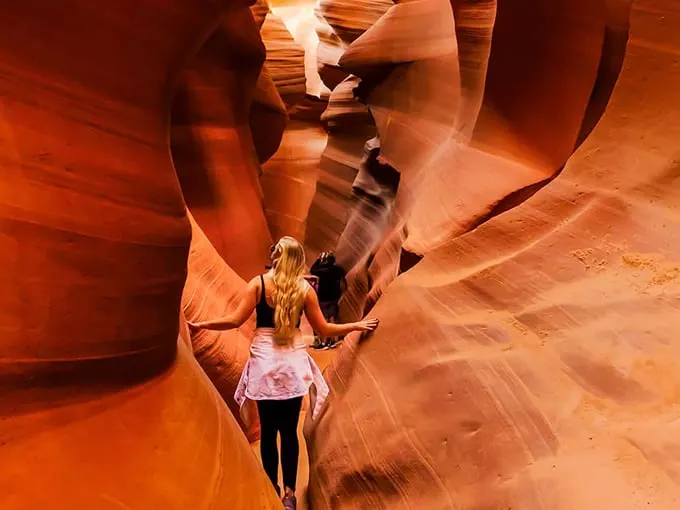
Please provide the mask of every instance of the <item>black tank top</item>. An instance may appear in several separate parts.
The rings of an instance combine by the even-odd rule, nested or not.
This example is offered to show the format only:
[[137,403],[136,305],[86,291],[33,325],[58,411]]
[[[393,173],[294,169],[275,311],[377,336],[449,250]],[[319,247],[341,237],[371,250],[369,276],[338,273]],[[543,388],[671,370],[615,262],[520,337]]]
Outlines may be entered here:
[[[261,296],[256,306],[256,328],[275,328],[274,317],[274,309],[268,305],[266,298],[265,287],[263,275],[260,275],[261,283]],[[300,327],[301,317],[298,320],[297,327]]]

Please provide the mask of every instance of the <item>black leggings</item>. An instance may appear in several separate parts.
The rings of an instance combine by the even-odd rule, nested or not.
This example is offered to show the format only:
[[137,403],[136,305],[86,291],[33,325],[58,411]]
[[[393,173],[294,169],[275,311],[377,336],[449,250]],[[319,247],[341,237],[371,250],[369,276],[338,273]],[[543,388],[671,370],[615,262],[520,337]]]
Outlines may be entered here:
[[295,490],[296,484],[299,449],[297,430],[302,401],[302,397],[285,400],[264,400],[256,401],[261,425],[261,437],[260,448],[263,466],[266,473],[279,494],[280,492],[278,484],[278,468],[279,458],[277,446],[277,432],[281,437],[281,459],[284,487]]

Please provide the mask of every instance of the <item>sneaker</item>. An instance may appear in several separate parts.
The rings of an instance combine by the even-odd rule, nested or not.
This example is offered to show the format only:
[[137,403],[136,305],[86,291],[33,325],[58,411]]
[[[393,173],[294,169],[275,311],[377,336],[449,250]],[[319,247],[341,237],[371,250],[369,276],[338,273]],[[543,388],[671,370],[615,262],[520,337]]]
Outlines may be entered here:
[[296,497],[291,495],[285,495],[282,501],[283,502],[284,510],[296,510]]

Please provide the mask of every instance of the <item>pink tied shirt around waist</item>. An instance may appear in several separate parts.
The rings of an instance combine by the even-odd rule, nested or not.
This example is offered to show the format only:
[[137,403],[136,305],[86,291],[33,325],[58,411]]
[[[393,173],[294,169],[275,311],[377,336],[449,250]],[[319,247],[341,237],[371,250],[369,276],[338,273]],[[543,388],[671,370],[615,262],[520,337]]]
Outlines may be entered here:
[[[330,390],[318,366],[308,353],[300,329],[292,342],[286,346],[276,342],[273,328],[257,328],[250,349],[250,355],[242,374],[235,393],[235,399],[243,412],[246,400],[283,400],[301,397],[308,393],[313,384],[316,388],[316,398],[311,402],[312,420],[316,418]],[[243,416],[245,422],[249,421],[247,416]]]

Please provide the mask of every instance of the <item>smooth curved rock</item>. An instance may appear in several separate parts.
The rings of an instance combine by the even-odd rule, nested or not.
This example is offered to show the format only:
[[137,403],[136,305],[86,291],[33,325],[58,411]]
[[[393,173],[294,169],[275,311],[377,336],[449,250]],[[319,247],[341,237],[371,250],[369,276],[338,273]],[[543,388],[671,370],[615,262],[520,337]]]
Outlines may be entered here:
[[[453,11],[446,0],[431,0],[396,4],[376,24],[350,45],[340,63],[372,84],[366,92],[381,138],[381,158],[402,174],[392,228],[384,236],[392,238],[403,230],[408,233],[403,248],[420,255],[455,235],[464,233],[518,200],[518,196],[530,195],[556,175],[578,142],[597,83],[607,25],[607,8],[603,2],[589,2],[575,12],[570,2],[544,3],[531,7],[521,2],[497,6],[492,2],[458,3]],[[525,10],[533,10],[532,19],[541,19],[534,29],[526,27]],[[386,272],[395,274],[400,257],[392,257]],[[363,311],[345,307],[345,314],[355,316]],[[523,89],[523,73],[533,78]],[[380,267],[365,269],[380,274]],[[569,65],[554,66],[565,60]],[[486,184],[479,186],[480,175]],[[352,299],[361,303],[361,295]],[[625,47],[625,39],[617,44]]]
[[270,10],[267,0],[256,0],[250,8],[254,19],[258,29],[261,29],[266,17]]
[[[314,35],[312,28],[307,26],[307,11],[311,11],[307,2],[277,2],[271,6],[283,17],[278,17],[271,11],[263,25],[261,34],[267,49],[267,65],[273,76],[273,83],[285,102],[285,111],[290,115],[286,130],[277,149],[263,165],[261,179],[265,203],[265,212],[273,239],[289,235],[301,240],[305,238],[306,220],[317,180],[319,159],[326,142],[326,134],[320,126],[319,118],[326,105],[326,101],[313,96],[307,90],[310,86],[310,73],[306,70],[307,62],[315,55],[307,55],[303,48],[309,48],[309,37]],[[262,123],[261,128],[266,134],[268,127]],[[253,125],[254,136],[259,136]],[[288,27],[296,33],[290,34]]]
[[[353,184],[354,204],[342,234],[338,240],[336,251],[337,260],[341,267],[350,269],[347,275],[347,289],[341,301],[341,320],[349,322],[358,320],[363,317],[380,293],[383,287],[382,283],[389,283],[396,275],[396,264],[404,238],[403,224],[396,205],[396,196],[401,175],[389,165],[382,162],[380,155],[380,139],[376,137],[366,142],[365,155]],[[369,293],[374,295],[369,301],[368,297]],[[389,260],[391,254],[394,260]]]
[[323,117],[329,135],[327,147],[321,160],[321,171],[308,222],[307,248],[313,253],[335,249],[339,264],[348,270],[348,289],[341,307],[341,320],[352,321],[362,315],[367,294],[374,286],[368,270],[374,250],[380,243],[394,219],[392,215],[395,190],[394,182],[381,186],[381,165],[373,165],[380,150],[366,148],[376,136],[375,124],[365,105],[356,100],[357,90],[366,86],[358,78],[341,69],[338,63],[345,49],[378,19],[392,5],[391,1],[370,1],[357,2],[325,1],[319,3],[316,14],[323,20],[317,30],[320,40],[318,56],[320,74],[328,86],[333,87],[328,107]]
[[349,77],[331,92],[328,105],[321,118],[328,134],[327,143],[320,160],[320,169],[314,197],[309,211],[306,247],[313,252],[329,251],[335,247],[347,221],[348,213],[352,206],[352,185],[360,166],[365,141],[375,135],[375,127],[370,119],[367,108],[354,100],[352,92],[358,81],[355,77]]
[[[191,215],[189,215],[192,226],[192,241],[189,255],[187,280],[183,292],[182,303],[183,313],[187,320],[197,322],[223,316],[236,307],[246,287],[246,282],[241,278],[224,262]],[[236,388],[249,354],[250,340],[254,331],[254,323],[250,321],[240,329],[222,332],[205,330],[200,331],[191,336],[191,343],[195,358],[206,373],[226,403],[250,441],[254,441],[259,438],[259,428],[257,420],[253,420],[248,429],[240,417],[239,407],[234,398]]]
[[[361,167],[362,156],[366,142],[376,135],[375,126],[366,106],[355,100],[354,90],[359,84],[358,78],[341,69],[338,63],[347,46],[373,24],[392,4],[391,0],[361,0],[353,2],[323,0],[317,4],[316,13],[320,20],[317,30],[319,44],[317,57],[320,76],[326,85],[332,89],[329,99],[329,105],[322,118],[329,134],[327,146],[322,157],[317,190],[310,208],[306,244],[311,253],[336,249],[357,200],[352,191],[357,185],[356,179]],[[339,260],[345,267],[352,268],[356,260],[369,255],[360,250],[347,250],[340,244],[338,250],[346,260]],[[346,236],[353,237],[351,226]]]
[[[304,53],[304,65],[303,69],[306,93],[317,98],[325,99],[330,91],[325,86],[318,72],[317,53],[319,40],[316,29],[319,20],[315,14],[316,0],[272,0],[271,5],[272,13],[282,20],[297,45]],[[263,37],[266,41],[267,37],[263,32]]]
[[168,142],[170,100],[178,72],[204,40],[225,6],[246,8],[244,4],[203,0],[168,0],[162,3],[122,0],[101,6],[78,0],[61,1],[10,0],[0,3],[0,98],[0,261],[2,265],[0,381],[0,478],[3,484],[0,506],[5,510],[84,508],[187,509],[244,509],[280,508],[280,503],[254,459],[243,434],[187,349],[185,327],[178,333],[180,299],[185,277],[190,231],[177,178],[171,164]]
[[[278,150],[287,121],[287,108],[278,91],[271,73],[265,61],[258,77],[250,111],[250,130],[260,163],[267,161]],[[251,12],[257,27],[260,31],[270,10],[266,0],[258,0],[251,8]]]
[[315,13],[321,22],[317,27],[317,34],[319,39],[318,58],[319,73],[326,85],[332,90],[349,75],[347,71],[340,69],[339,60],[349,44],[361,35],[375,23],[393,4],[392,0],[318,0]]
[[319,170],[319,162],[328,137],[320,124],[319,118],[327,103],[308,95],[303,102],[297,105],[291,115],[279,149],[263,167],[261,181],[265,199],[265,211],[273,238],[278,239],[285,234],[304,241],[309,209],[315,193]]
[[175,96],[172,114],[172,154],[186,202],[197,222],[222,258],[242,277],[247,280],[259,273],[267,262],[268,249],[272,242],[264,212],[262,191],[259,181],[259,158],[250,133],[250,108],[264,56],[264,48],[250,9],[239,9],[222,19],[219,28],[209,39],[181,76],[182,80]]
[[[526,201],[459,237],[453,231],[435,247],[423,244],[425,257],[392,284],[372,311],[382,322],[374,337],[359,345],[351,338],[329,374],[333,396],[326,414],[310,433],[312,472],[310,491],[313,508],[523,508],[561,510],[676,508],[680,502],[678,441],[679,347],[672,337],[680,326],[680,231],[677,151],[679,96],[669,92],[679,87],[680,12],[671,0],[633,4],[628,47],[621,74],[602,118],[584,142],[577,137],[581,122],[566,122],[530,139],[517,132],[510,140],[501,138],[498,153],[533,162],[535,173],[561,162],[560,151],[581,143],[559,176]],[[507,125],[530,127],[530,111],[515,120],[508,111]],[[429,208],[450,216],[452,201]],[[607,24],[613,7],[625,10],[625,2],[608,2]],[[518,41],[530,39],[531,27],[519,25],[525,31]],[[545,101],[547,91],[539,91],[537,102]],[[477,179],[491,166],[480,166]],[[531,151],[515,152],[528,143]]]
[[[495,21],[485,89],[478,116],[460,121],[458,115],[472,111],[457,86],[463,76],[458,59],[459,54],[456,31],[452,10],[446,0],[429,0],[395,5],[379,22],[353,43],[341,61],[348,69],[357,71],[385,63],[403,63],[376,87],[369,100],[381,138],[381,157],[402,174],[400,194],[409,210],[409,248],[420,253],[453,235],[464,231],[501,199],[516,190],[554,175],[569,157],[576,143],[597,74],[606,24],[604,3],[585,1],[582,10],[565,1],[535,6],[536,28],[522,26],[526,5],[519,3],[498,5]],[[475,122],[471,140],[457,128]],[[478,187],[480,170],[489,182],[482,190],[470,192]],[[456,207],[432,208],[428,203],[456,202]],[[388,56],[373,50],[385,45],[395,47]],[[521,69],[533,78],[523,90]],[[526,52],[529,45],[542,48],[540,52]]]
[[258,77],[252,104],[249,113],[249,127],[255,149],[260,163],[268,161],[278,150],[288,121],[287,108],[278,91],[268,68],[265,63]]
[[269,11],[261,28],[261,36],[265,44],[267,57],[267,65],[275,85],[284,102],[290,107],[302,101],[306,92],[305,67],[305,50],[297,44],[281,19]]

